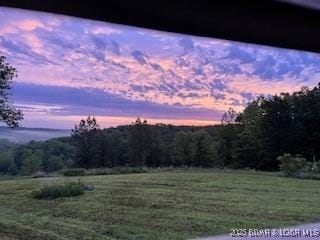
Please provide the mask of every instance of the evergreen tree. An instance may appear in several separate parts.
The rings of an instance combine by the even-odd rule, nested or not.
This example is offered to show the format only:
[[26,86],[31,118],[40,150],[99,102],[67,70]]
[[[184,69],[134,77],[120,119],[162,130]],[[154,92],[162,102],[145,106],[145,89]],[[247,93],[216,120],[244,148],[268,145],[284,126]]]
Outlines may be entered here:
[[93,152],[94,146],[94,141],[95,135],[99,129],[100,128],[95,118],[90,116],[85,120],[81,120],[79,124],[80,125],[75,125],[74,130],[73,128],[71,137],[72,135],[73,142],[76,148],[75,165],[79,167],[83,167],[87,168],[96,166],[95,165],[96,160],[95,158],[97,155]]

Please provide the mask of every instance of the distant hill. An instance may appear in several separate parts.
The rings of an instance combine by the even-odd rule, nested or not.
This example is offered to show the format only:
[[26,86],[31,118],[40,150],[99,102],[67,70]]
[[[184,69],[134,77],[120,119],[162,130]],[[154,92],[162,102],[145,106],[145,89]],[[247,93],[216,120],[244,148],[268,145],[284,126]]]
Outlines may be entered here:
[[7,127],[0,126],[0,139],[6,139],[10,141],[10,142],[19,143],[26,143],[32,140],[39,141],[44,141],[49,139],[54,138],[69,136],[71,131],[69,130],[52,129],[36,128],[26,128],[20,127],[22,128],[11,129]]

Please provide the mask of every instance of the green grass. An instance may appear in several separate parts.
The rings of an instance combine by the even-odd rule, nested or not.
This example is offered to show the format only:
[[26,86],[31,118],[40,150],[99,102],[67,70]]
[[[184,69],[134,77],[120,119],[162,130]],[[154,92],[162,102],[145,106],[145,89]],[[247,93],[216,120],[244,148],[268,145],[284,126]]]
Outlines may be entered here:
[[81,182],[94,184],[96,189],[81,196],[51,200],[39,200],[31,198],[30,193],[48,182],[74,181],[79,178],[15,179],[6,179],[0,180],[0,239],[10,240],[23,239],[83,239],[87,240],[114,239],[186,239],[194,237],[229,233],[231,228],[260,228],[281,227],[320,220],[320,186],[319,181],[292,179],[265,173],[243,172],[203,171],[201,172],[169,172],[81,177]]

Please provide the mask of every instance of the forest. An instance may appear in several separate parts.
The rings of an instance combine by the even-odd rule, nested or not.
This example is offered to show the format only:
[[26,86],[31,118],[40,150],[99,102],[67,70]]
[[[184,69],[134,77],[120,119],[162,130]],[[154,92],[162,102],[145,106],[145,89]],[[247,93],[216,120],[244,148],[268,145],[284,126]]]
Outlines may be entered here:
[[145,120],[138,118],[133,124],[113,128],[101,129],[96,119],[90,116],[75,126],[70,137],[58,138],[40,142],[32,141],[27,144],[14,144],[2,139],[0,143],[0,173],[5,174],[31,174],[37,171],[52,172],[68,168],[110,168],[119,166],[156,168],[161,167],[189,167],[253,169],[267,171],[278,171],[280,166],[279,157],[285,154],[292,154],[292,156],[299,156],[311,163],[318,160],[320,155],[320,84],[312,89],[304,87],[299,91],[271,96],[261,96],[249,103],[243,111],[239,113],[230,108],[222,117],[221,124],[201,127],[195,126],[177,126],[161,124],[151,125]]

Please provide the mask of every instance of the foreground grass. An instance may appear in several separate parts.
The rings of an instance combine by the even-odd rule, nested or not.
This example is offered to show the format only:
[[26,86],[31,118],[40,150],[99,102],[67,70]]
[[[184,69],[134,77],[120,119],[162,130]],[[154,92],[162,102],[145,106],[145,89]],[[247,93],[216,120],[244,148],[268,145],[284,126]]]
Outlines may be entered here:
[[[81,177],[82,182],[95,184],[96,188],[94,192],[87,192],[82,196],[52,200],[38,200],[30,197],[30,192],[41,187],[46,182],[57,182],[66,181],[66,178],[0,180],[0,239],[12,240],[21,239],[90,239],[95,240],[106,239],[186,239],[194,237],[228,233],[231,228],[260,228],[281,227],[320,220],[320,186],[318,181],[292,179],[280,177],[271,174],[244,172],[211,172],[171,172]],[[79,178],[67,178],[68,182]]]

